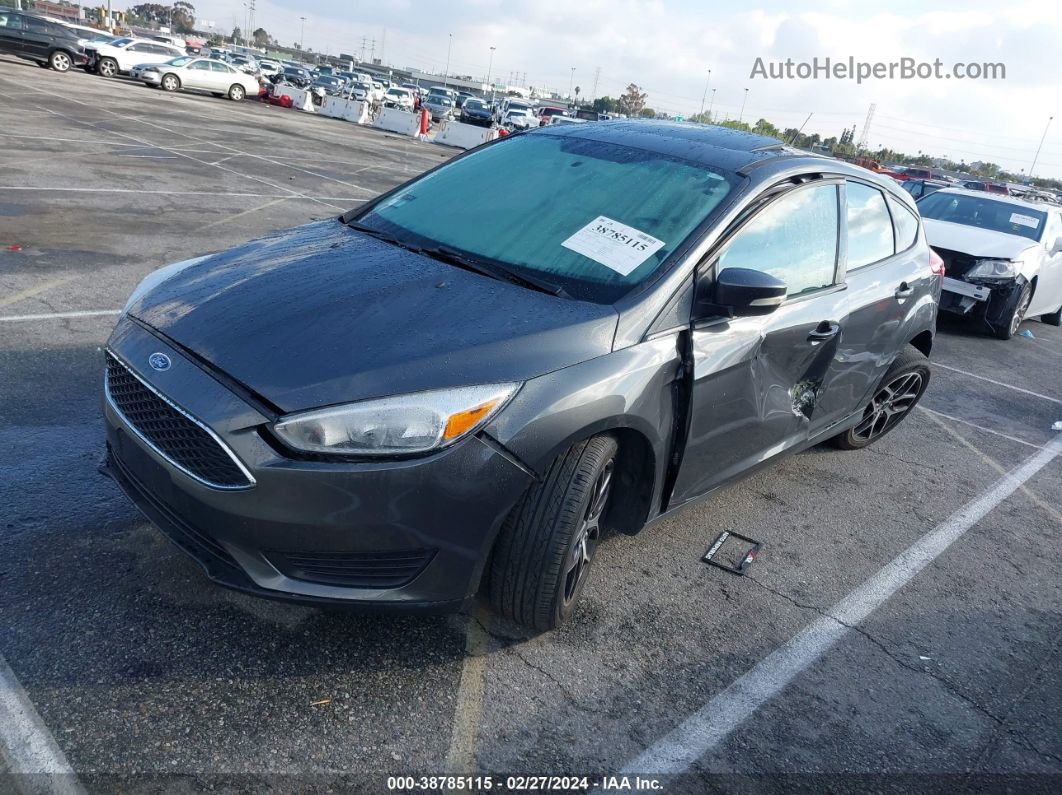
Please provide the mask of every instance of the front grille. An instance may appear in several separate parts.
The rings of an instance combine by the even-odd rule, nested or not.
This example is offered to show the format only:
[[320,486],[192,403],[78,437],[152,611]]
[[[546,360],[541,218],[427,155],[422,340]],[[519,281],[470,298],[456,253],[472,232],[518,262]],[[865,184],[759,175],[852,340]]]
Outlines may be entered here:
[[436,552],[432,548],[400,551],[352,553],[270,552],[267,556],[274,566],[286,576],[303,581],[354,588],[395,588],[408,584],[426,567]]
[[107,352],[106,392],[113,405],[133,430],[147,443],[180,470],[209,486],[228,489],[249,487],[255,483],[239,465],[232,454],[203,426],[156,393],[128,368],[111,354]]
[[974,265],[976,258],[964,253],[934,247],[937,252],[944,261],[945,265],[945,274],[950,277],[957,278],[966,274]]

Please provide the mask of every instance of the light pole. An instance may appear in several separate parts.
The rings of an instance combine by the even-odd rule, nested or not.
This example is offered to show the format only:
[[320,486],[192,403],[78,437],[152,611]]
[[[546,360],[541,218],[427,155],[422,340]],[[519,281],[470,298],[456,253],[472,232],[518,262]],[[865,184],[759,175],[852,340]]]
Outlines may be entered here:
[[571,100],[572,94],[572,90],[574,83],[574,74],[576,67],[570,67],[570,81],[568,94],[569,100]]
[[1028,176],[1030,181],[1031,181],[1036,164],[1049,127],[1054,116],[1050,116],[1044,130],[1042,137],[1035,154],[1034,159],[1030,168]]
[[304,31],[306,16],[300,16],[301,23],[300,34],[300,50],[304,50]]
[[452,44],[453,34],[449,33],[448,48],[446,63],[446,66],[444,72],[444,86],[448,86],[448,74],[451,55],[452,49]]
[[714,98],[716,93],[716,89],[712,87],[711,94],[708,109],[708,118],[710,123],[710,119],[711,121],[712,108],[714,104]]
[[487,77],[487,83],[491,90],[492,104],[494,100],[494,89],[491,81],[491,77],[493,57],[496,47],[494,46],[490,46],[490,56]]
[[741,109],[739,113],[738,122],[742,122],[743,113],[749,90],[748,88],[744,88],[744,94]]
[[702,101],[699,115],[703,116],[704,112],[705,104],[705,100],[707,95],[709,83],[710,83],[711,69],[709,69],[704,92],[702,95]]

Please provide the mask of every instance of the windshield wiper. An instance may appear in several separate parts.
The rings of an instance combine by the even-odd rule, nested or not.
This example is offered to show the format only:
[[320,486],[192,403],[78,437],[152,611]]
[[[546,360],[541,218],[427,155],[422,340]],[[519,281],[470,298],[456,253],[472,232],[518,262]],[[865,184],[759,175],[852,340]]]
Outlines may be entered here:
[[495,279],[508,282],[559,297],[570,297],[562,287],[542,279],[516,272],[495,261],[487,261],[464,254],[457,250],[442,245],[425,247],[416,246],[388,233],[352,220],[346,224],[356,230],[397,246]]
[[485,261],[465,254],[445,246],[440,245],[433,247],[426,247],[413,250],[436,259],[494,278],[559,297],[566,297],[567,293],[559,286],[544,280],[518,273],[494,261]]

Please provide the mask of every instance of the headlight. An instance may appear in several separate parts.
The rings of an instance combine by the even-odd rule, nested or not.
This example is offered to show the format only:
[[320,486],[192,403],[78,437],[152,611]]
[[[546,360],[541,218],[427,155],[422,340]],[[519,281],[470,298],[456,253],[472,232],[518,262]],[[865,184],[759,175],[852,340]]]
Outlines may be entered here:
[[430,391],[365,401],[311,411],[283,418],[272,427],[284,442],[297,449],[313,453],[380,456],[422,453],[444,448],[480,428],[505,405],[518,388],[519,384],[507,383]]
[[977,259],[971,269],[966,272],[965,277],[984,278],[1015,278],[1017,274],[1016,263],[1010,260],[1000,259]]

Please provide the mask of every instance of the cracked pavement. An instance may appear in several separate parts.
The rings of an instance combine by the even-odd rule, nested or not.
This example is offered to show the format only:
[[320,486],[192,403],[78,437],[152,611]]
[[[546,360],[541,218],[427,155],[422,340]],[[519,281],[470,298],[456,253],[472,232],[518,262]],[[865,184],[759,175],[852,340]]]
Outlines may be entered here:
[[[0,494],[0,650],[89,790],[295,787],[380,792],[389,773],[442,773],[455,760],[490,773],[613,774],[916,541],[1051,439],[1062,405],[975,378],[979,374],[1044,395],[1062,397],[1062,330],[1029,321],[1036,338],[1000,342],[953,322],[943,322],[932,359],[953,369],[936,368],[923,407],[871,450],[847,453],[818,448],[790,457],[635,537],[611,536],[602,543],[580,612],[560,631],[538,636],[490,617],[471,616],[485,636],[480,648],[466,637],[469,618],[364,616],[265,602],[218,589],[147,524],[95,467],[101,450],[99,353],[114,318],[102,316],[0,324]],[[733,733],[665,791],[926,789],[1056,791],[1062,778],[1062,463],[1055,460],[1008,498]],[[451,150],[275,108],[151,91],[130,82],[51,72],[0,57],[0,107],[7,183],[46,188],[199,191],[202,195],[28,191],[0,196],[0,301],[61,278],[70,280],[0,307],[0,316],[117,309],[142,275],[159,266],[336,212],[314,200],[227,195],[276,193],[261,180],[349,206],[453,155]],[[699,561],[722,528],[766,543],[749,576],[735,577]],[[120,142],[161,156],[130,160]],[[196,159],[167,155],[195,147]]]

